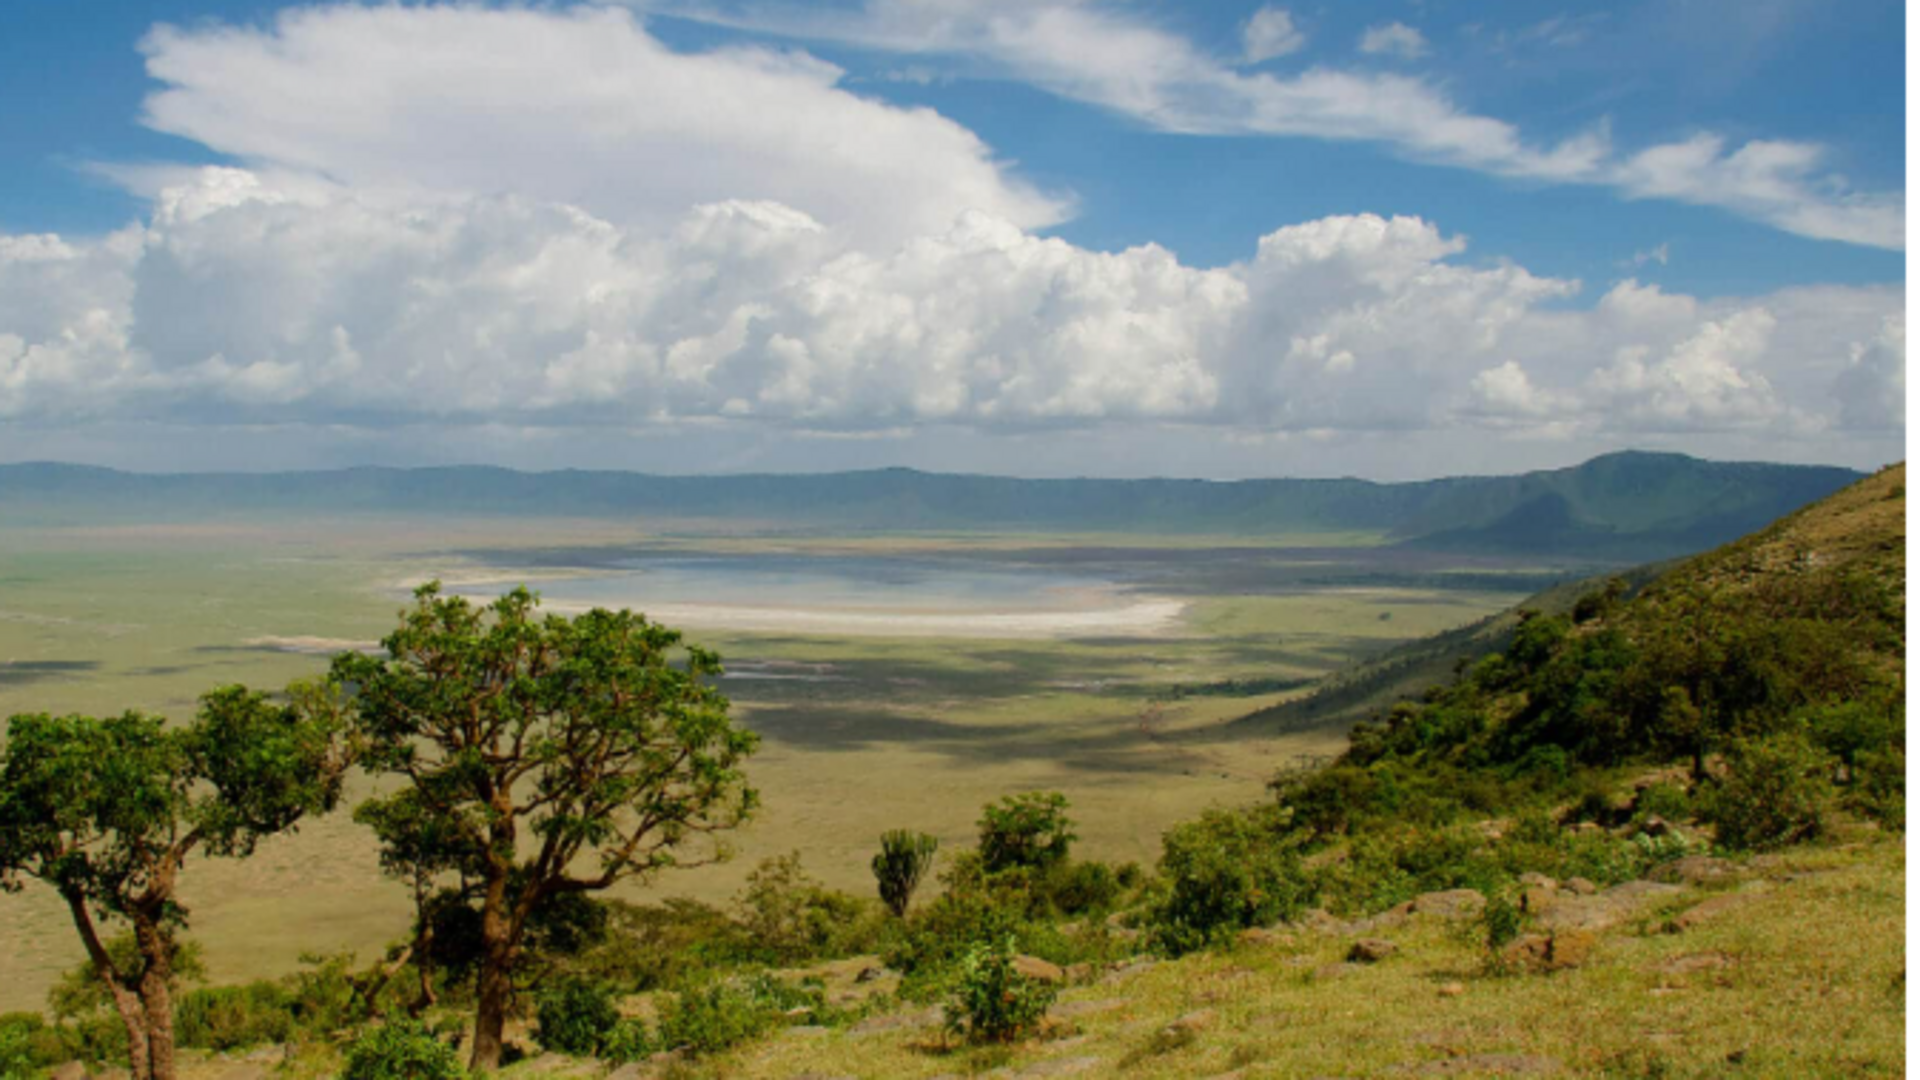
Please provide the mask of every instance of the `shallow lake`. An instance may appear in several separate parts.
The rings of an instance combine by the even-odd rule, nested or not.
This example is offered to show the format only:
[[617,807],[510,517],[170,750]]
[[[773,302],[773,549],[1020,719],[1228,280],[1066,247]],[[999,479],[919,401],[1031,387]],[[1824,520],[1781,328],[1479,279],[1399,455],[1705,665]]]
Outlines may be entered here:
[[[630,607],[663,622],[766,632],[781,630],[868,635],[1047,636],[1156,633],[1169,631],[1185,605],[1178,601],[1140,595],[1115,578],[1024,564],[905,556],[730,554],[633,555],[576,569],[553,563],[527,573],[544,604],[556,610]],[[456,588],[477,600],[498,593],[496,585]],[[488,567],[488,582],[499,582],[498,567]]]
[[982,567],[976,562],[881,556],[752,555],[635,557],[616,570],[540,581],[536,587],[546,601],[557,604],[643,607],[649,603],[733,605],[906,612],[935,610],[1038,611],[1083,607],[1093,596],[1117,592],[1118,584],[1098,577],[1016,565]]

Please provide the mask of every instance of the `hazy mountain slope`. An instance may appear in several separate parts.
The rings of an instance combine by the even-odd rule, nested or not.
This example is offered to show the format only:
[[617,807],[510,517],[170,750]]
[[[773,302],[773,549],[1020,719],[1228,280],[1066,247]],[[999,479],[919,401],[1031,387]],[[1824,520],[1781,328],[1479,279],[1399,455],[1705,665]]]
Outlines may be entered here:
[[[1285,730],[1334,722],[1353,722],[1447,682],[1461,666],[1507,648],[1525,610],[1548,616],[1568,615],[1579,599],[1616,580],[1623,586],[1620,601],[1632,601],[1644,591],[1645,600],[1623,604],[1609,619],[1613,625],[1643,637],[1649,625],[1669,617],[1668,598],[1692,592],[1710,593],[1721,608],[1736,609],[1763,595],[1772,614],[1802,610],[1841,590],[1842,581],[1877,583],[1873,593],[1899,606],[1879,612],[1827,601],[1825,612],[1876,623],[1875,641],[1894,633],[1904,618],[1904,464],[1887,469],[1727,545],[1685,561],[1649,564],[1558,586],[1531,597],[1507,611],[1457,629],[1406,644],[1326,678],[1311,694],[1253,713],[1236,723],[1250,730]],[[1556,526],[1565,519],[1544,511],[1537,520]]]
[[88,467],[42,463],[0,466],[0,513],[10,523],[185,519],[265,513],[375,513],[519,514],[724,520],[761,527],[851,530],[1007,530],[1238,534],[1367,532],[1445,548],[1531,552],[1620,561],[1684,553],[1725,540],[1855,480],[1858,474],[1836,468],[1703,462],[1679,455],[1630,454],[1604,456],[1574,468],[1509,477],[1468,477],[1389,485],[1360,480],[1029,480],[896,469],[807,475],[658,476],[626,472],[569,470],[534,474],[490,467],[374,468],[282,473],[135,474]]
[[1599,457],[1577,467],[1496,479],[1460,492],[1399,524],[1395,534],[1424,547],[1575,554],[1598,549],[1619,555],[1639,552],[1649,559],[1681,551],[1696,551],[1758,529],[1789,511],[1829,494],[1860,477],[1849,470],[1703,461],[1682,455],[1629,452]]

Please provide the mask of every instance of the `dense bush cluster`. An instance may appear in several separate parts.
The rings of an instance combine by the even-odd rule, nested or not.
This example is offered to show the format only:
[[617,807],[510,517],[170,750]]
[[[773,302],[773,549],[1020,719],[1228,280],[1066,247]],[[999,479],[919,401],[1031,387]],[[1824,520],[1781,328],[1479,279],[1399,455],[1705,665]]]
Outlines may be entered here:
[[1312,897],[1288,826],[1290,815],[1269,810],[1252,813],[1209,811],[1198,820],[1172,829],[1164,837],[1160,873],[1164,890],[1149,914],[1156,944],[1170,953],[1179,954],[1219,942],[1225,936],[1243,928],[1268,925],[1296,916]]

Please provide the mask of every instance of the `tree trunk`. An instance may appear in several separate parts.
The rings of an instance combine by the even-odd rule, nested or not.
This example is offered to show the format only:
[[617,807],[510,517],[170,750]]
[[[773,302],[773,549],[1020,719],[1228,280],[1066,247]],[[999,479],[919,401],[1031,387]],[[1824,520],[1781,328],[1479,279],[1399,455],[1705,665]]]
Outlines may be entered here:
[[130,1070],[134,1080],[153,1080],[146,1016],[139,997],[125,985],[100,941],[83,899],[78,893],[66,893],[66,898],[73,919],[97,976],[107,988],[129,1037]]
[[495,961],[492,950],[488,948],[479,980],[475,1035],[470,1067],[477,1071],[491,1072],[498,1068],[504,1051],[504,1026],[511,996],[511,973],[507,965]]
[[174,1080],[174,1036],[171,997],[171,941],[154,913],[136,909],[134,916],[136,940],[144,961],[144,969],[139,986],[139,999],[145,1015],[148,1035],[148,1049],[152,1080]]
[[416,933],[411,952],[419,977],[419,994],[408,1010],[409,1015],[417,1018],[438,1002],[433,985],[433,961],[434,931],[427,889],[429,884],[420,876],[415,876],[414,895],[416,910]]
[[515,943],[506,900],[506,874],[502,872],[489,881],[483,904],[482,923],[482,964],[479,978],[475,1033],[470,1069],[491,1073],[499,1067],[504,1049],[504,1027],[512,995],[512,965]]

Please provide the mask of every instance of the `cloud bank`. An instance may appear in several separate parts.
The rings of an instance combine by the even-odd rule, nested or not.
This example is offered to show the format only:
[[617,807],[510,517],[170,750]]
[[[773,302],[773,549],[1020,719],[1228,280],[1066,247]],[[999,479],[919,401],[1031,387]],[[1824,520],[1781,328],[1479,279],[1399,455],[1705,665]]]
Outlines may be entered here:
[[1461,265],[1464,242],[1419,219],[1363,215],[1310,221],[1263,236],[1254,259],[1222,269],[1193,269],[1151,244],[1112,254],[1083,250],[979,211],[963,211],[948,227],[873,253],[802,210],[765,200],[696,205],[665,226],[617,225],[569,204],[486,194],[416,200],[278,185],[244,170],[209,168],[160,193],[151,221],[93,243],[41,236],[0,237],[0,417],[189,419],[196,422],[385,425],[420,422],[555,425],[732,422],[841,433],[939,423],[1019,431],[1148,421],[1258,432],[1379,432],[1479,426],[1543,434],[1750,431],[1784,439],[1829,438],[1904,424],[1885,404],[1904,379],[1904,322],[1899,289],[1800,290],[1747,301],[1707,301],[1622,281],[1588,312],[1563,307],[1580,286],[1513,267]]
[[[1874,461],[1897,453],[1904,433],[1904,313],[1900,287],[1801,288],[1753,298],[1695,298],[1626,279],[1583,307],[1584,284],[1470,259],[1466,240],[1422,219],[1361,214],[1299,223],[1261,237],[1254,257],[1222,268],[1193,268],[1155,245],[1098,253],[1038,234],[1068,203],[1024,184],[969,131],[935,114],[860,99],[817,59],[760,49],[674,54],[623,12],[350,7],[294,10],[264,29],[156,30],[144,47],[163,88],[148,101],[150,123],[236,157],[238,167],[117,169],[153,199],[147,218],[109,236],[0,235],[0,414],[13,445],[66,446],[82,432],[160,429],[273,439],[406,440],[467,459],[499,437],[583,446],[614,433],[700,432],[707,446],[753,441],[915,438],[1066,439],[1140,455],[1131,471],[1198,471],[1142,447],[1234,447],[1244,463],[1278,440],[1303,440],[1329,449],[1420,438],[1457,447],[1526,439],[1538,446],[1761,446],[1768,456]],[[1648,191],[1684,190],[1686,174],[1735,159],[1757,203],[1769,198],[1766,177],[1806,160],[1743,159],[1752,146],[1727,155],[1712,145],[1646,166]],[[1013,41],[1054,19],[1051,34],[1105,33],[1095,8],[1006,5]],[[1501,141],[1498,124],[1438,116],[1434,138]],[[1162,39],[1143,31],[1109,74],[1157,55]],[[1423,84],[1389,79],[1371,87],[1430,101]],[[1157,74],[1134,85],[1149,97],[1171,85]]]

